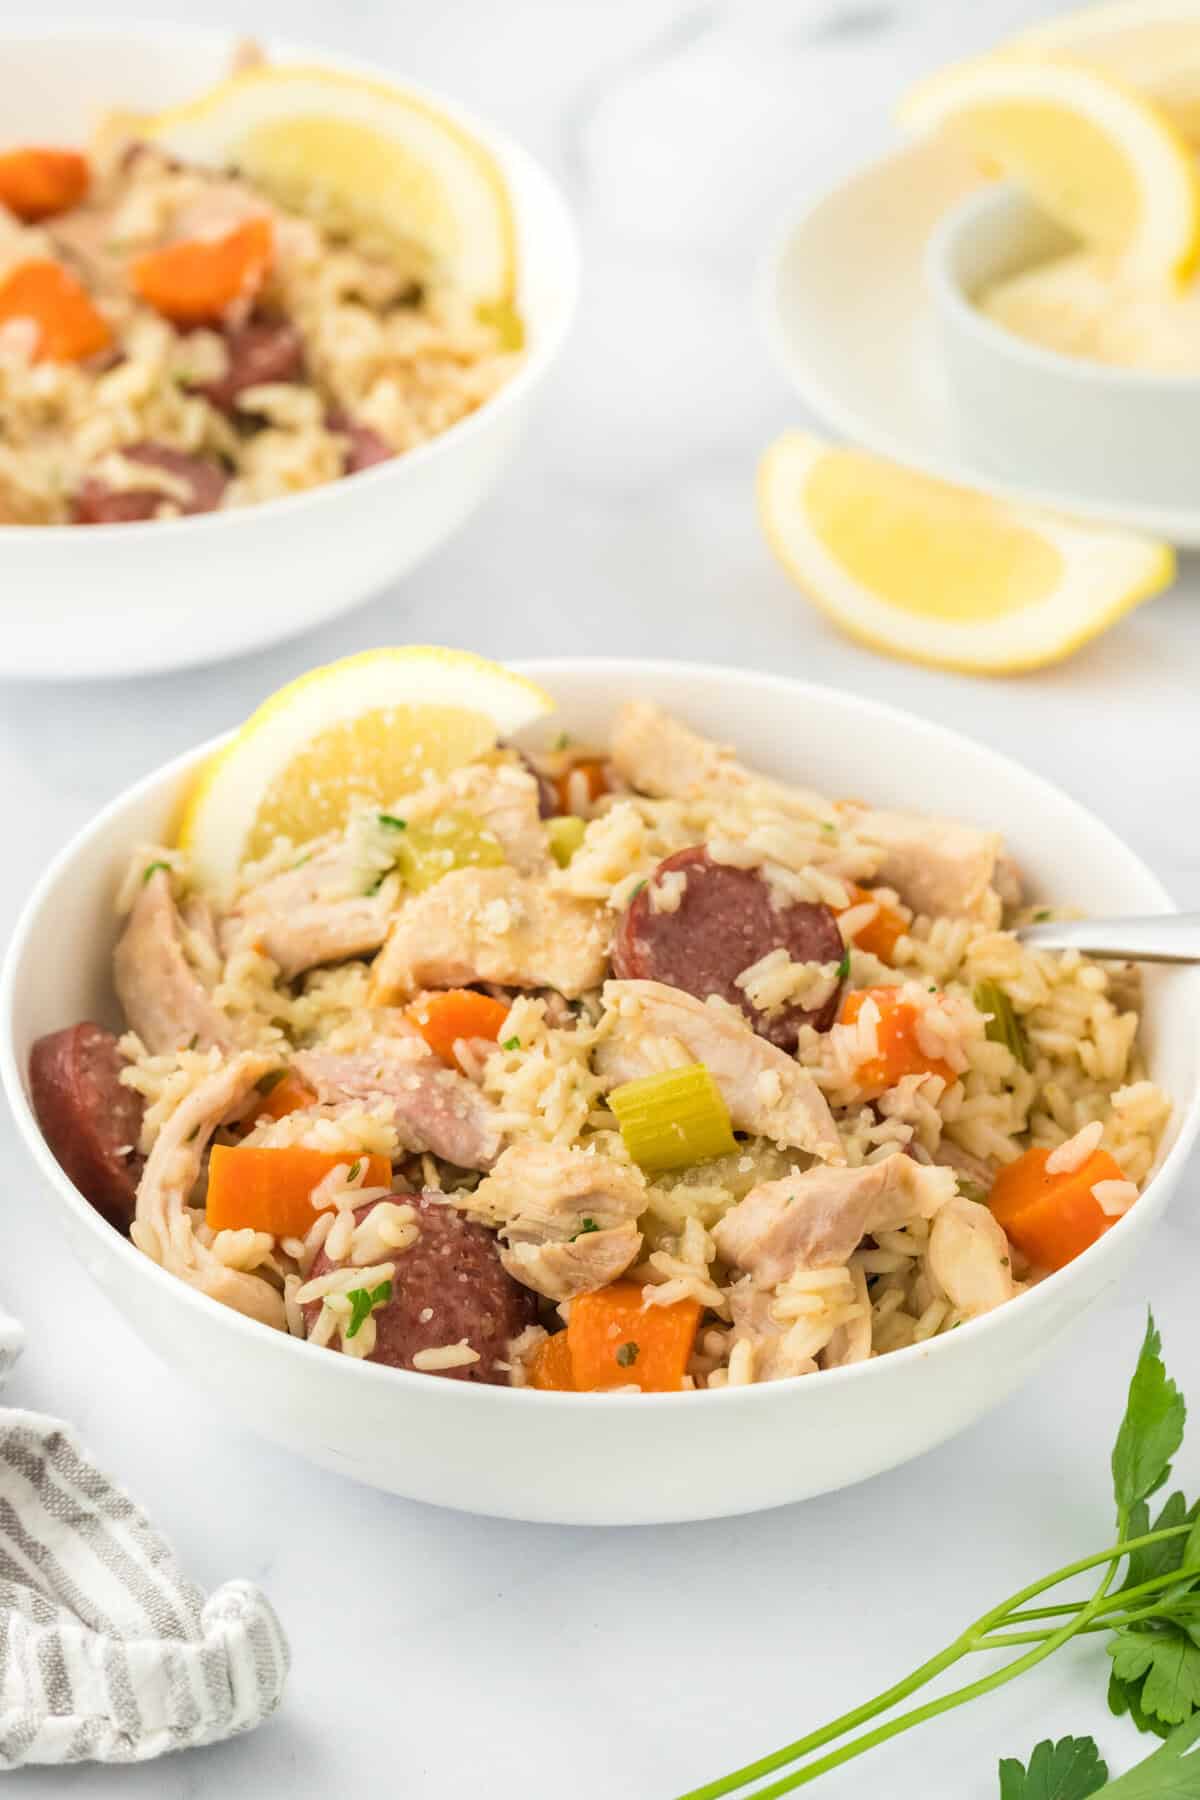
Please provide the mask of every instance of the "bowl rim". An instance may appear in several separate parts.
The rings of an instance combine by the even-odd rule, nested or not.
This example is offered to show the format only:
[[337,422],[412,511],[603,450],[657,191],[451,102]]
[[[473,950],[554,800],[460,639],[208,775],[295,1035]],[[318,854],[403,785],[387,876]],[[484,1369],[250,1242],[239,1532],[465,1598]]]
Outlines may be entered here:
[[1061,382],[1130,391],[1155,398],[1177,393],[1192,394],[1200,407],[1200,373],[1175,373],[1110,363],[1041,346],[1010,331],[981,312],[970,297],[956,266],[956,252],[965,235],[983,218],[1016,210],[1031,216],[1041,216],[1035,202],[1013,181],[991,183],[952,204],[933,229],[923,251],[924,276],[941,325],[971,338],[986,354]]
[[[331,1360],[321,1346],[275,1331],[208,1298],[147,1257],[103,1219],[69,1180],[46,1144],[28,1100],[14,1041],[14,1003],[26,946],[50,894],[74,863],[128,807],[175,784],[231,736],[223,733],[161,764],[116,795],[54,855],[29,894],[14,926],[0,973],[0,1076],[18,1132],[62,1205],[77,1214],[105,1251],[127,1265],[131,1279],[150,1281],[181,1305],[200,1308],[214,1329],[245,1335],[263,1356],[319,1357],[328,1379],[383,1383],[382,1391],[428,1393],[428,1376],[354,1358]],[[582,657],[514,658],[508,666],[545,683],[584,672],[616,694],[633,671],[661,680],[668,696],[672,683],[695,674],[801,702],[830,698],[856,709],[869,725],[925,735],[949,753],[965,748],[1009,782],[1015,777],[1031,792],[1075,813],[1114,855],[1136,870],[1164,913],[1178,910],[1168,891],[1140,857],[1098,816],[1055,784],[1008,755],[917,713],[822,683],[695,659]],[[931,1357],[955,1356],[961,1342],[976,1343],[1005,1329],[1004,1320],[1048,1309],[1085,1262],[1095,1271],[1100,1258],[1112,1259],[1129,1233],[1153,1230],[1156,1220],[1141,1226],[1135,1206],[1080,1257],[1012,1300],[952,1332],[859,1363],[821,1372],[820,1392],[830,1393],[830,1384],[878,1380]],[[454,1390],[448,1405],[524,1406],[531,1403],[611,1409],[631,1403],[671,1410],[697,1404],[694,1392],[651,1394],[591,1393],[584,1395],[451,1381],[438,1383],[439,1391]],[[1139,1198],[1140,1207],[1160,1188],[1168,1193],[1200,1134],[1200,1078],[1189,1096],[1171,1096],[1177,1123],[1176,1137]],[[812,1389],[805,1377],[706,1392],[704,1405],[761,1406],[802,1403],[795,1397]],[[1192,982],[1200,995],[1200,970],[1172,970],[1172,979]],[[1200,1069],[1200,1007],[1195,1008],[1193,1026]]]
[[[124,522],[118,541],[126,545],[168,532],[198,536],[266,515],[286,517],[305,507],[328,506],[350,478],[356,494],[367,494],[366,482],[379,489],[409,468],[449,454],[454,446],[487,429],[491,419],[519,404],[539,384],[558,355],[575,319],[581,286],[581,251],[577,222],[561,185],[540,160],[508,133],[438,89],[393,72],[391,66],[345,56],[322,47],[269,36],[266,45],[274,55],[384,82],[432,105],[459,124],[498,160],[517,214],[509,168],[519,169],[522,180],[539,189],[562,240],[563,297],[556,319],[526,347],[520,363],[505,383],[476,409],[434,437],[379,464],[302,491],[210,513],[164,519]],[[62,42],[64,46],[134,40],[151,45],[234,49],[239,39],[237,28],[119,22],[100,25],[69,21],[42,26],[27,22],[0,26],[0,52],[8,44]],[[73,539],[79,528],[73,524],[0,525],[0,553],[6,545],[59,544]]]

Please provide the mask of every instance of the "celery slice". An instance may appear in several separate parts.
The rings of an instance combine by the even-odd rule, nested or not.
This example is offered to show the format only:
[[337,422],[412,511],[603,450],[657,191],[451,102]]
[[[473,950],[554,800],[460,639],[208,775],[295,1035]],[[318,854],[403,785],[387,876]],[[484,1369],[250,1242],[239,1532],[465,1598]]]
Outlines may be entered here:
[[647,1173],[676,1169],[732,1152],[736,1148],[728,1110],[710,1070],[699,1063],[661,1072],[620,1085],[608,1095],[609,1106],[617,1118],[623,1140],[632,1159]]
[[573,815],[552,817],[545,823],[551,852],[558,865],[563,868],[567,867],[583,842],[587,825],[583,818]]
[[973,994],[974,1005],[979,1012],[991,1015],[986,1024],[985,1033],[988,1040],[1004,1044],[1027,1071],[1031,1071],[1033,1066],[1029,1044],[1008,995],[994,980],[982,980],[975,986]]
[[432,820],[405,824],[394,821],[395,842],[388,845],[395,858],[395,866],[407,890],[416,893],[423,892],[452,870],[467,867],[495,867],[505,863],[504,853],[496,837],[474,813],[460,809],[449,809]]

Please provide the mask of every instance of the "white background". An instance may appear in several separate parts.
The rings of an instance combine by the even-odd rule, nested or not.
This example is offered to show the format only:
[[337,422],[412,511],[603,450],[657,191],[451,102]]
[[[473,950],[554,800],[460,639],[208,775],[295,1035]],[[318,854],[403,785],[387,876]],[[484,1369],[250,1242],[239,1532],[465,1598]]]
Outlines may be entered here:
[[[380,9],[360,0],[261,0],[236,23],[365,55],[457,94],[521,136],[566,182],[585,233],[585,287],[579,325],[523,453],[500,489],[454,544],[400,588],[327,630],[234,665],[126,685],[0,688],[0,790],[5,808],[0,923],[5,929],[46,857],[116,791],[176,751],[239,720],[264,693],[312,664],[371,645],[408,639],[466,645],[495,656],[603,652],[732,661],[840,684],[939,718],[1015,755],[1097,810],[1152,864],[1185,906],[1200,907],[1200,774],[1194,691],[1200,660],[1200,594],[1194,574],[1060,670],[991,683],[931,673],[877,658],[837,638],[791,589],[761,544],[751,503],[754,460],[774,433],[802,417],[768,364],[750,312],[751,274],[777,217],[880,139],[888,100],[910,74],[990,39],[1031,10],[1010,0],[811,0],[692,5],[683,0],[444,0]],[[788,1740],[895,1679],[1009,1590],[1108,1539],[1108,1450],[1150,1297],[1174,1372],[1200,1398],[1195,1181],[1117,1299],[1096,1310],[1028,1390],[950,1446],[847,1494],[744,1520],[609,1533],[492,1522],[428,1510],[323,1475],[234,1431],[153,1363],[66,1254],[13,1130],[0,1119],[5,1205],[0,1296],[29,1326],[31,1344],[8,1397],[69,1418],[175,1540],[186,1568],[207,1586],[237,1573],[263,1582],[289,1630],[296,1660],[282,1715],[247,1739],[137,1769],[29,1773],[9,1778],[13,1796],[375,1796],[661,1800]],[[1012,1687],[827,1779],[822,1794],[991,1800],[997,1761],[1049,1733],[1094,1731],[1119,1770],[1150,1745],[1105,1713],[1106,1660],[1095,1638]],[[247,571],[245,605],[271,574]],[[1200,1450],[1180,1472],[1200,1481]]]

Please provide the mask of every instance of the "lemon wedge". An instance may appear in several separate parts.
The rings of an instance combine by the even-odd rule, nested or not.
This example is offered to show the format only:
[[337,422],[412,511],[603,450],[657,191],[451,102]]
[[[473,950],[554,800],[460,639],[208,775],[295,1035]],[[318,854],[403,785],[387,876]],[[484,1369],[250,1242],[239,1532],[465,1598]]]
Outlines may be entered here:
[[939,481],[862,451],[831,446],[804,432],[792,432],[773,443],[760,464],[758,494],[760,520],[773,549],[798,586],[849,634],[877,649],[922,663],[972,672],[1001,673],[1032,669],[1060,660],[1174,579],[1174,557],[1168,546],[1119,531],[1079,526]]
[[224,892],[245,860],[263,855],[280,836],[299,844],[344,824],[353,806],[383,805],[477,757],[555,707],[552,698],[536,684],[496,664],[463,651],[421,646],[375,649],[314,670],[269,697],[203,769],[185,803],[177,837],[202,885]]
[[1200,0],[1110,0],[1103,4],[1089,6],[1027,29],[1004,48],[1031,55],[1066,55],[1111,74],[1155,104],[1193,147],[1200,146]]
[[917,85],[900,104],[899,122],[920,133],[941,132],[957,140],[992,169],[1019,181],[1050,216],[1091,247],[1119,260],[1130,276],[1165,283],[1189,273],[1200,251],[1200,183],[1189,147],[1168,119],[1135,92],[1096,68],[1061,59],[999,54],[954,66]]
[[305,213],[338,232],[347,232],[410,257],[416,251],[436,277],[451,283],[482,311],[511,309],[515,292],[515,232],[506,182],[492,155],[456,122],[405,90],[352,74],[307,66],[267,65],[240,73],[185,105],[140,121],[137,135],[186,162],[214,168],[233,168],[277,203]]

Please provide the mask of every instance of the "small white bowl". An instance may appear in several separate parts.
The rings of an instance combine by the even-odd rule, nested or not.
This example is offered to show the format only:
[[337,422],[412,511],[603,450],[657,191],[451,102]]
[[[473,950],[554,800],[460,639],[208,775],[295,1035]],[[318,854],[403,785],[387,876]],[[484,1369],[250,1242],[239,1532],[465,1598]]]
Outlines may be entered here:
[[974,301],[984,288],[1071,248],[1071,239],[1014,186],[1003,184],[982,189],[949,211],[930,237],[925,258],[926,278],[938,320],[948,396],[965,461],[998,481],[1070,491],[1090,506],[1194,508],[1197,494],[1195,459],[1200,436],[1200,377],[1112,366],[1042,348],[1010,332],[981,313]]
[[[345,611],[409,570],[456,531],[506,468],[528,416],[531,400],[559,351],[575,305],[578,283],[577,239],[568,209],[552,180],[521,147],[437,94],[398,79],[398,84],[452,116],[493,154],[506,176],[517,226],[518,304],[528,332],[525,360],[513,378],[482,408],[437,438],[370,470],[294,496],[192,518],[108,526],[0,526],[0,677],[109,678],[209,662],[285,638]],[[156,111],[192,96],[227,73],[237,34],[151,27],[114,32],[47,27],[43,32],[0,32],[0,88],[3,142],[84,142],[99,116],[114,109]],[[294,46],[271,45],[280,59],[316,63],[379,79],[388,72]]]
[[[1007,1306],[943,1338],[835,1372],[744,1389],[651,1396],[550,1394],[459,1383],[355,1361],[268,1330],[198,1294],[148,1260],[98,1216],[67,1179],[45,1145],[27,1099],[29,1049],[38,1035],[88,1017],[117,1023],[109,966],[116,928],[112,897],[131,850],[166,830],[183,787],[214,746],[206,745],[156,772],[119,798],[53,861],[16,926],[0,985],[0,1068],[10,1104],[44,1182],[36,1201],[53,1205],[77,1254],[148,1347],[237,1421],[316,1463],[408,1497],[494,1515],[588,1525],[695,1519],[747,1512],[837,1489],[904,1462],[964,1429],[1031,1375],[1060,1333],[1121,1276],[1162,1215],[1200,1127],[1200,971],[1150,972],[1146,983],[1144,1029],[1150,1068],[1176,1102],[1156,1172],[1135,1206],[1086,1254]],[[697,664],[575,660],[516,664],[556,695],[565,727],[585,739],[602,739],[621,699],[655,699],[769,771],[833,793],[868,794],[883,804],[938,807],[951,790],[964,817],[1004,832],[1034,892],[1110,914],[1172,911],[1159,881],[1102,823],[1063,793],[1015,763],[923,719],[846,694],[783,678]],[[78,1355],[95,1357],[96,1345],[78,1342]]]

